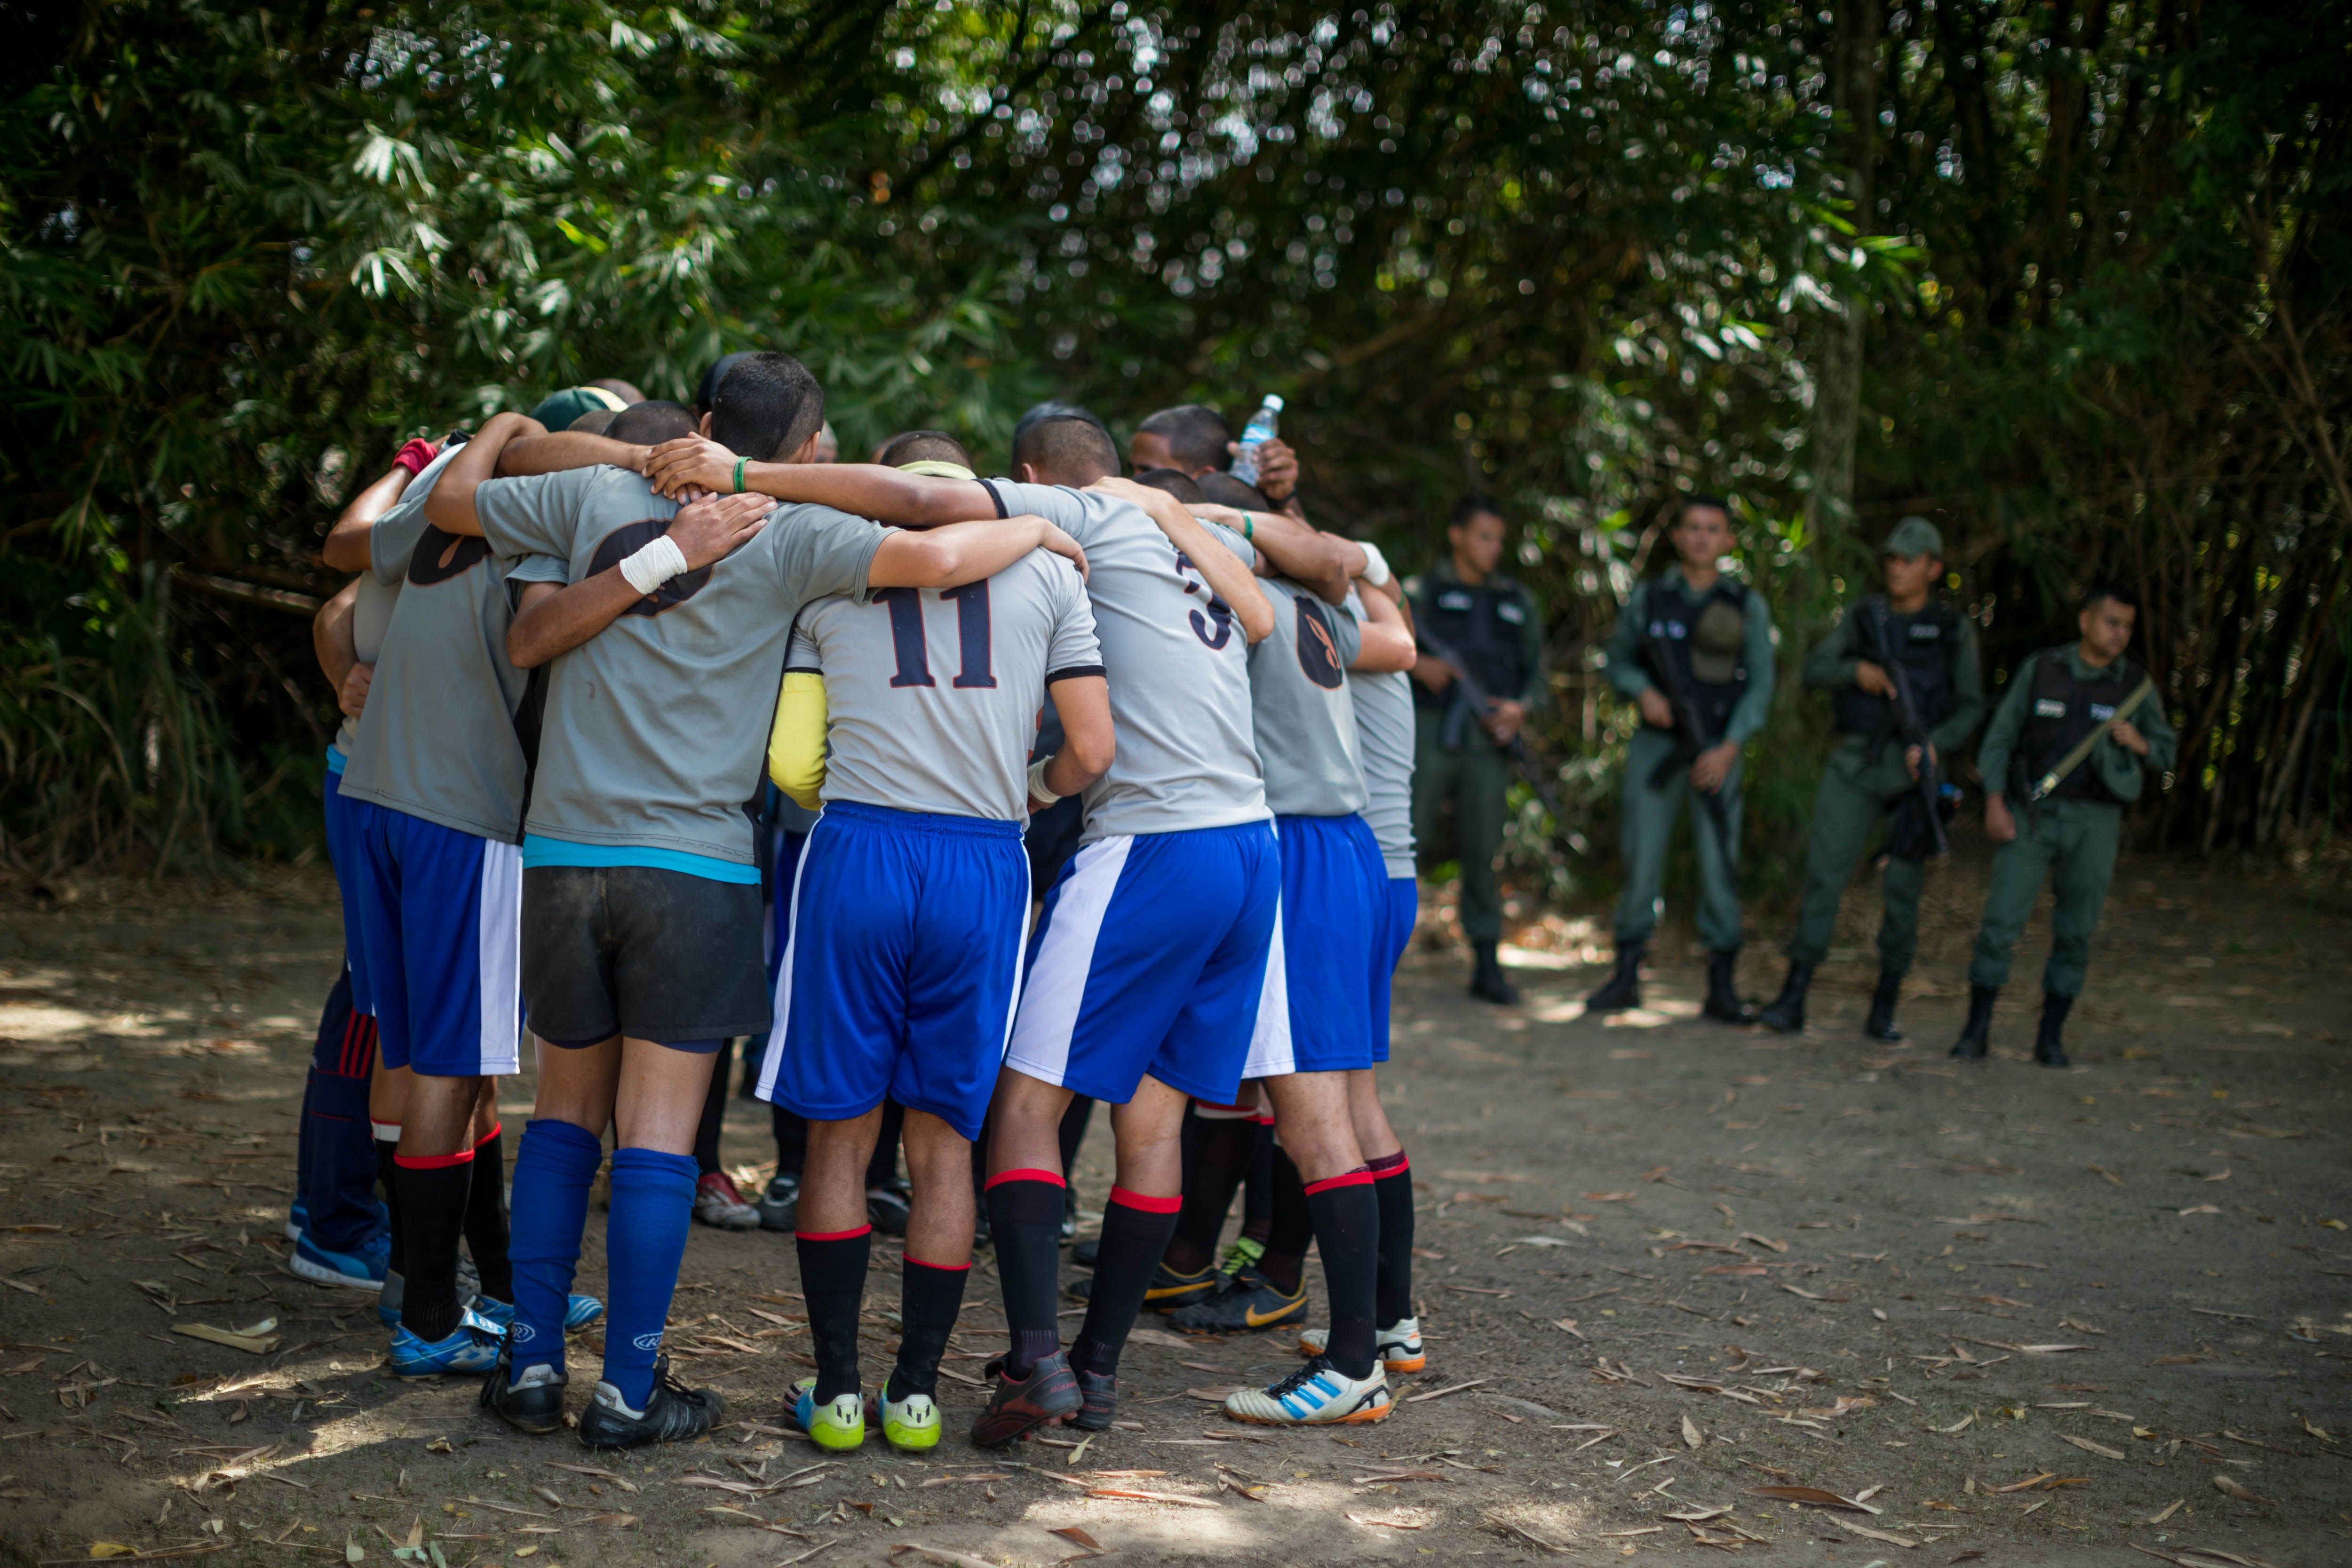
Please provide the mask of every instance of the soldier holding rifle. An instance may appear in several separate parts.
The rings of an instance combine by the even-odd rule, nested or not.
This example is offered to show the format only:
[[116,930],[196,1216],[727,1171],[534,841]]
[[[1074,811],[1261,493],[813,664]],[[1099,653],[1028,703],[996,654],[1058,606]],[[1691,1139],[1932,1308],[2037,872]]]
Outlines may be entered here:
[[1838,742],[1827,761],[1815,803],[1798,929],[1788,949],[1789,971],[1780,995],[1760,1020],[1784,1033],[1802,1029],[1810,979],[1828,952],[1843,892],[1881,820],[1888,819],[1888,863],[1883,879],[1884,911],[1878,939],[1880,973],[1864,1033],[1882,1042],[1901,1039],[1894,1016],[1902,980],[1915,957],[1926,859],[1942,852],[1943,801],[1937,798],[1943,761],[1974,731],[1984,708],[1974,625],[1935,595],[1945,571],[1941,533],[1928,520],[1912,515],[1900,521],[1880,552],[1886,590],[1852,607],[1805,660],[1804,684],[1831,691]]
[[1988,898],[1969,971],[1970,1002],[1968,1022],[1951,1054],[1968,1059],[1986,1055],[1994,1000],[2009,975],[2011,952],[2046,874],[2054,885],[2052,952],[2042,976],[2043,1000],[2034,1055],[2044,1065],[2063,1067],[2063,1024],[2085,979],[2089,939],[2100,915],[2116,855],[2123,805],[2142,795],[2147,773],[2172,767],[2178,741],[2149,677],[2123,655],[2134,629],[2137,600],[2124,587],[2104,583],[2089,591],[2078,617],[2080,641],[2030,656],[2012,679],[1979,753],[1987,790],[1985,821],[1996,849]]
[[1461,871],[1460,921],[1475,955],[1470,993],[1479,999],[1508,1005],[1519,998],[1498,964],[1502,907],[1495,860],[1503,837],[1506,796],[1515,752],[1524,755],[1523,724],[1544,693],[1541,616],[1529,590],[1497,572],[1507,531],[1497,502],[1474,494],[1455,505],[1448,528],[1449,552],[1411,587],[1422,652],[1412,670],[1417,719],[1412,831],[1423,847],[1434,844],[1437,815],[1449,796],[1454,802]]
[[1715,497],[1695,497],[1684,502],[1669,533],[1678,562],[1633,589],[1607,648],[1606,669],[1612,687],[1640,706],[1643,724],[1629,742],[1620,837],[1625,856],[1623,890],[1615,918],[1616,963],[1612,976],[1586,1000],[1589,1011],[1607,1012],[1640,1005],[1640,964],[1658,922],[1664,864],[1673,827],[1687,799],[1696,797],[1693,816],[1700,883],[1696,925],[1710,952],[1706,1016],[1733,1024],[1754,1021],[1735,990],[1734,971],[1742,938],[1738,881],[1742,747],[1766,722],[1774,684],[1774,633],[1762,595],[1724,575],[1719,564],[1733,546],[1727,506]]

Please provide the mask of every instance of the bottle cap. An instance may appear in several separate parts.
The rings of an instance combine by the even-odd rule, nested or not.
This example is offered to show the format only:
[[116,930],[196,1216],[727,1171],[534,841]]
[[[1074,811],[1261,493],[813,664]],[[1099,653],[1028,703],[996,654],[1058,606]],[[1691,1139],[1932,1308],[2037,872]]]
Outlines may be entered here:
[[1261,406],[1280,414],[1286,405],[1284,400],[1278,394],[1266,394]]

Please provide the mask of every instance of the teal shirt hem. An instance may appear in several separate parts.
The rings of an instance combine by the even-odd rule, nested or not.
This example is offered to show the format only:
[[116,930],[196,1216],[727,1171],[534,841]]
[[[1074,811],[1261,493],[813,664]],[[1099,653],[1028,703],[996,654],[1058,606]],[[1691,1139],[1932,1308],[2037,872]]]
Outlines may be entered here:
[[345,772],[347,764],[347,757],[336,745],[331,744],[325,749],[325,760],[328,772],[339,776]]
[[542,867],[597,868],[633,868],[662,869],[731,884],[756,885],[761,880],[759,868],[687,852],[651,847],[597,846],[527,834],[522,842],[522,866],[526,870]]

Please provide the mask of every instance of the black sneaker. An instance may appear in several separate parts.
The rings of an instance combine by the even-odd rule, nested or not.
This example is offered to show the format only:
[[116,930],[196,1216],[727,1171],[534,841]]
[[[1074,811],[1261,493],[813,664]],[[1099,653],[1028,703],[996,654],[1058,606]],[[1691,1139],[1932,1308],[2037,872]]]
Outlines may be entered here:
[[1303,1273],[1299,1289],[1286,1293],[1277,1289],[1261,1270],[1250,1266],[1231,1276],[1214,1295],[1173,1312],[1170,1325],[1180,1331],[1195,1334],[1226,1334],[1261,1331],[1303,1321],[1307,1314]]
[[983,1371],[992,1386],[990,1400],[971,1427],[971,1441],[982,1448],[1001,1448],[1026,1436],[1042,1426],[1079,1414],[1086,1403],[1066,1352],[1057,1352],[1040,1360],[1024,1378],[1013,1379],[1003,1358],[990,1362]]
[[525,1368],[520,1381],[510,1383],[509,1351],[502,1351],[499,1364],[485,1375],[478,1404],[492,1411],[520,1431],[534,1435],[551,1434],[562,1428],[567,1376],[544,1363]]
[[1075,1242],[1071,1249],[1071,1262],[1076,1267],[1093,1268],[1097,1265],[1100,1243],[1097,1237]]
[[887,1185],[869,1188],[866,1193],[866,1205],[870,1224],[876,1232],[890,1237],[905,1237],[911,1209],[909,1190],[904,1183],[895,1182]]
[[760,1227],[770,1231],[789,1232],[795,1229],[800,1192],[800,1178],[797,1173],[784,1173],[771,1178],[753,1205],[760,1216]]
[[1082,1431],[1097,1432],[1108,1429],[1115,1419],[1117,1405],[1117,1375],[1081,1371],[1076,1373],[1083,1402],[1079,1413],[1071,1418],[1069,1424]]
[[656,1361],[653,1387],[643,1411],[631,1412],[614,1385],[602,1381],[580,1419],[579,1435],[583,1445],[592,1448],[633,1448],[658,1443],[689,1441],[712,1430],[723,1414],[725,1402],[715,1390],[689,1388],[671,1376],[666,1354]]

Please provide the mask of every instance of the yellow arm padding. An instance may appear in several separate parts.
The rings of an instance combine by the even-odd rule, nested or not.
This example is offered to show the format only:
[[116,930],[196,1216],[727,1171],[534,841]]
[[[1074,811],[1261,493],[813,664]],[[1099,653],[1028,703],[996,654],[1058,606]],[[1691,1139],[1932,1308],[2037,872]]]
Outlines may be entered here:
[[784,676],[768,746],[768,769],[771,779],[786,796],[805,809],[817,810],[826,773],[827,707],[823,675],[810,672],[789,672]]

